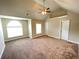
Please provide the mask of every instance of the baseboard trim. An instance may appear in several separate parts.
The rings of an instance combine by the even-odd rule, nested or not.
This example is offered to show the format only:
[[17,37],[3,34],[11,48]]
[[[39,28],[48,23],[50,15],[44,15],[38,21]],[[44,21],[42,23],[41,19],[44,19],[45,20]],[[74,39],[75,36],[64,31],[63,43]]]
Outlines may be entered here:
[[79,44],[79,42],[75,42],[70,40],[65,40],[72,43]]
[[40,34],[42,35],[36,35],[32,37],[33,39],[43,36],[45,36],[45,34]]
[[1,59],[2,56],[5,49],[5,44],[4,46],[1,53],[0,58]]
[[12,38],[8,40],[5,40],[5,42],[8,42],[20,39],[28,38],[30,37],[20,37],[18,38]]
[[49,37],[61,40],[59,37],[53,37],[55,36],[46,35]]
[[[75,44],[79,44],[79,42],[77,42],[69,40],[59,39],[62,40],[73,43]],[[48,35],[46,35],[52,38],[58,39],[60,38],[56,38]]]

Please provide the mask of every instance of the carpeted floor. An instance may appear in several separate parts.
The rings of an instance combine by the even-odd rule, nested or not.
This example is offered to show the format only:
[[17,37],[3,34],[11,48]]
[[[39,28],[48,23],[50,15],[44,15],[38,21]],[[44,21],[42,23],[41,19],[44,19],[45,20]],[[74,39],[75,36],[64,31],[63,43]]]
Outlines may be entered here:
[[2,57],[2,59],[77,59],[78,53],[78,46],[75,44],[63,41],[64,40],[60,40],[53,38],[45,36],[40,37],[35,39],[28,39],[30,38],[15,40],[17,41],[13,41],[6,43],[6,47],[4,53]]

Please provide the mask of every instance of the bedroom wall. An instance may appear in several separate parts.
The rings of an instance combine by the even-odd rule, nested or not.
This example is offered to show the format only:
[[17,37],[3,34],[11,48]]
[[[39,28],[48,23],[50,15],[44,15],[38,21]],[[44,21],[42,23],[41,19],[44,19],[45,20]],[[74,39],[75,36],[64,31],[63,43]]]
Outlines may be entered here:
[[45,33],[49,36],[56,38],[60,38],[60,31],[61,25],[59,24],[61,24],[59,19],[56,17],[57,18],[53,18],[47,19],[45,25],[46,23],[45,27],[46,31],[45,29]]
[[1,18],[0,20],[0,59],[1,59],[1,57],[3,53],[5,46],[4,42],[4,38],[2,28]]
[[19,37],[11,38],[12,39],[8,38],[7,32],[7,28],[6,27],[9,21],[11,21],[11,19],[8,19],[2,18],[2,20],[3,32],[5,41],[10,41],[8,40],[20,38],[28,37],[28,21],[26,20],[17,20],[20,21],[22,23],[23,29],[23,36]]
[[79,14],[74,13],[69,11],[68,14],[68,15],[70,19],[70,23],[71,21],[70,25],[69,36],[69,40],[74,42],[78,42],[79,44]]
[[[65,33],[69,31],[68,26],[69,25],[64,22],[67,22],[69,20],[68,17],[69,16],[59,16],[61,17],[50,18],[46,20],[45,25],[45,33],[49,36],[60,39],[60,38],[66,40],[68,39],[68,33]],[[61,21],[62,23],[62,33],[61,30]],[[64,23],[64,24],[63,25],[63,23]],[[66,27],[63,27],[64,26]],[[66,37],[67,37],[67,38],[66,39]]]
[[[43,35],[45,35],[45,23],[44,25],[45,21],[43,20],[34,20],[36,19],[32,20],[32,38],[37,37]],[[41,28],[42,32],[41,34],[36,34],[36,23],[41,23],[42,25],[42,30]]]

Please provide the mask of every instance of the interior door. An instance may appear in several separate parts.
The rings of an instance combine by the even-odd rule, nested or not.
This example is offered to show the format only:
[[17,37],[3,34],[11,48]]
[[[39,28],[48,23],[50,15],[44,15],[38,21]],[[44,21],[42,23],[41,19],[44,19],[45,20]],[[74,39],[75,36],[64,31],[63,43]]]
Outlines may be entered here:
[[70,24],[69,20],[63,20],[61,26],[62,24],[62,39],[67,40],[68,40],[69,34],[69,22]]

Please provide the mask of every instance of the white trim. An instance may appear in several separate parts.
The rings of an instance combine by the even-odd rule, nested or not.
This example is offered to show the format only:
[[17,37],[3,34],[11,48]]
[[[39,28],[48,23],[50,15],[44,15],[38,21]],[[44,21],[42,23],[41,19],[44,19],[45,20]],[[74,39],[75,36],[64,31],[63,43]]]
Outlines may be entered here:
[[52,35],[48,35],[46,36],[52,37],[58,39],[60,39],[60,35],[59,37],[50,36]]
[[5,44],[0,55],[0,59],[1,59],[2,56],[5,49]]
[[29,20],[31,19],[25,18],[18,17],[10,16],[0,15],[0,18],[5,18],[17,20]]
[[79,44],[79,42],[72,41],[70,40],[65,40],[76,44]]
[[46,35],[44,34],[35,34],[37,35],[33,35],[32,38],[35,38]]
[[3,53],[5,48],[4,39],[2,27],[1,18],[0,19],[0,34],[1,32],[0,38],[1,36],[0,40],[1,42],[0,43],[1,45],[0,48],[1,46],[0,51],[0,59],[1,59]]
[[19,36],[17,37],[9,38],[4,41],[7,42],[20,39],[27,38],[29,37],[27,36]]
[[[77,44],[79,44],[79,42],[77,42],[69,40],[65,40],[66,41]],[[58,38],[48,35],[50,37],[52,37],[58,39],[60,38]],[[61,39],[62,40],[63,40],[65,39]]]
[[57,17],[57,18],[68,17],[68,15],[64,15],[64,16]]

